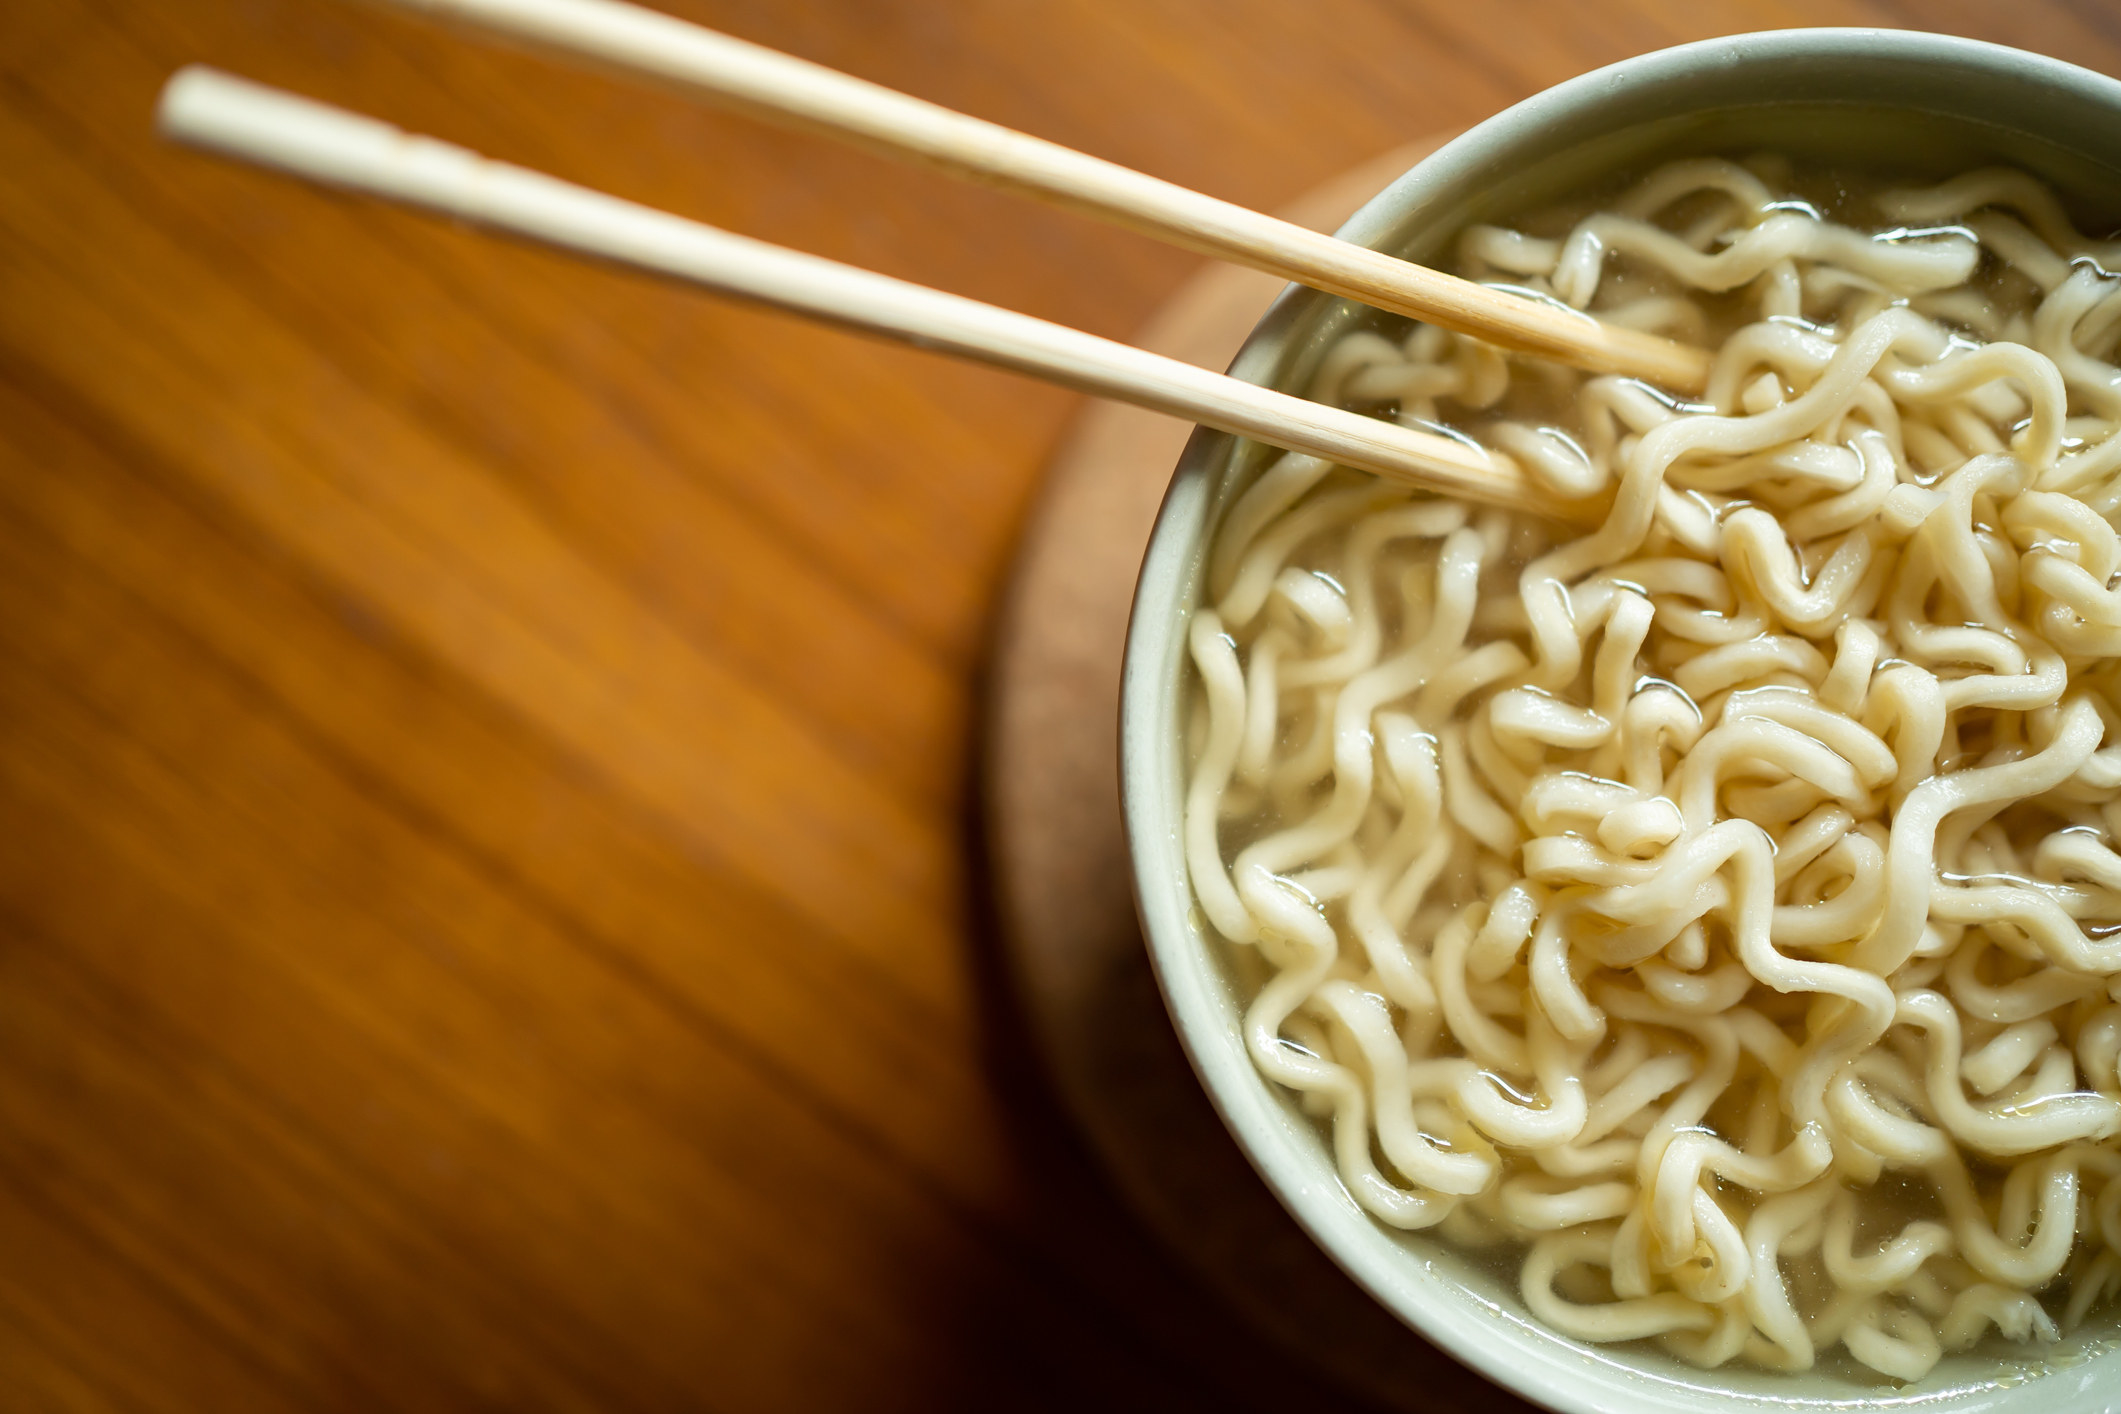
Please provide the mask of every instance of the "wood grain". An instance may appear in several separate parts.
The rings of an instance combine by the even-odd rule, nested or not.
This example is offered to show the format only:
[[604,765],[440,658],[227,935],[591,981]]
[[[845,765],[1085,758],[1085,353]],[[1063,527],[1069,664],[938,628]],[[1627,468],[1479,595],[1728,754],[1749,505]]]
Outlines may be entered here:
[[[9,1410],[1259,1408],[1321,1399],[1316,1377],[1257,1344],[1123,1214],[1056,1114],[998,976],[971,808],[972,733],[991,616],[1042,463],[1074,407],[1054,391],[715,302],[163,148],[148,131],[154,90],[176,65],[203,60],[756,236],[1124,338],[1193,267],[1154,244],[374,10],[322,0],[15,0],[0,10],[0,1375]],[[673,8],[728,31],[1250,205],[1272,207],[1338,170],[1629,52],[1719,32],[1792,23],[1935,24],[2121,71],[2121,21],[2096,6],[1621,0],[1611,4],[1014,0],[696,0]]]

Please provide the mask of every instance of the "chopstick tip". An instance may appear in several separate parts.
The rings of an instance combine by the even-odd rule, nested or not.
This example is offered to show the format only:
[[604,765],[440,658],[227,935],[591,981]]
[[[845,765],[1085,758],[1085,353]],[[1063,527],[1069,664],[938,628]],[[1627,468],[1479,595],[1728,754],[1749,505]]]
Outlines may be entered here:
[[155,110],[156,130],[166,138],[181,140],[189,130],[193,117],[203,96],[210,99],[212,91],[229,76],[208,65],[195,63],[178,68],[165,82],[158,95]]

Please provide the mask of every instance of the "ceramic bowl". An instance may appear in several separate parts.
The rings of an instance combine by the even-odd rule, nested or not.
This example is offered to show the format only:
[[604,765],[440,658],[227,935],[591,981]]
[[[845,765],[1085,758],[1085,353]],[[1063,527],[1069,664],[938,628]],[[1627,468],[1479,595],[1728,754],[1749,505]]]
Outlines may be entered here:
[[[1173,478],[1137,584],[1121,700],[1123,798],[1141,917],[1169,1011],[1202,1081],[1238,1143],[1290,1212],[1352,1277],[1422,1336],[1503,1386],[1558,1411],[1641,1414],[1750,1406],[1919,1404],[1926,1409],[2087,1413],[2121,1404],[2121,1343],[2112,1320],[2047,1349],[2008,1347],[1949,1358],[1917,1385],[1902,1387],[1829,1364],[1797,1376],[1736,1367],[1698,1371],[1648,1345],[1587,1347],[1541,1327],[1521,1305],[1514,1274],[1470,1259],[1430,1235],[1395,1232],[1371,1219],[1342,1187],[1320,1128],[1254,1069],[1239,1036],[1242,998],[1225,951],[1193,904],[1181,847],[1187,619],[1197,600],[1209,538],[1223,508],[1271,456],[1271,450],[1203,429],[1190,442]],[[2017,50],[1928,34],[1865,30],[1799,30],[1735,36],[1652,53],[1574,79],[1515,106],[1450,142],[1375,197],[1339,233],[1348,240],[1418,259],[1442,259],[1449,237],[1468,222],[1501,218],[1669,156],[1779,150],[1797,159],[1871,165],[1908,178],[1938,178],[1999,161],[2033,170],[2093,215],[2121,216],[2121,82]],[[1322,351],[1372,313],[1332,297],[1292,286],[1258,325],[1230,370],[1251,382],[1302,392]]]

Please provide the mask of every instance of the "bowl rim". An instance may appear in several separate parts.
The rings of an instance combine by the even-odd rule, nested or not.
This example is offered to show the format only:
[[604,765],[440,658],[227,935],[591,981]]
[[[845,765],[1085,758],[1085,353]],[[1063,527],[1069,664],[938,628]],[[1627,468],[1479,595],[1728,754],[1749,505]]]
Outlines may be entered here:
[[[1226,945],[1208,936],[1187,882],[1182,841],[1183,778],[1175,729],[1186,670],[1185,626],[1206,552],[1214,487],[1241,443],[1230,435],[1198,427],[1179,459],[1146,550],[1130,614],[1120,692],[1121,801],[1137,910],[1160,990],[1184,1050],[1230,1134],[1280,1202],[1335,1263],[1398,1318],[1443,1351],[1505,1388],[1565,1414],[1690,1414],[1707,1398],[1733,1399],[1760,1407],[1921,1405],[1936,1409],[1990,1404],[2002,1385],[1869,1395],[1845,1384],[1839,1397],[1730,1389],[1707,1371],[1693,1379],[1652,1375],[1529,1321],[1524,1314],[1475,1297],[1424,1262],[1416,1269],[1390,1232],[1352,1202],[1334,1171],[1290,1138],[1286,1099],[1258,1074],[1241,1044],[1232,1050],[1219,1006],[1224,983],[1209,950]],[[1984,41],[1918,31],[1870,28],[1806,28],[1723,36],[1650,52],[1569,79],[1505,109],[1443,145],[1373,197],[1337,233],[1344,239],[1378,247],[1411,219],[1421,203],[1493,162],[1498,152],[1589,110],[1621,108],[1676,85],[1742,67],[1853,62],[1967,71],[1990,81],[2033,85],[2121,116],[2121,81],[2052,58]],[[1236,377],[1267,383],[1293,331],[1334,297],[1291,285],[1263,316],[1229,368]],[[2105,1356],[2079,1367],[2080,1381],[2037,1380],[2058,1414],[2102,1408],[2091,1372],[2121,1374],[2121,1361]]]

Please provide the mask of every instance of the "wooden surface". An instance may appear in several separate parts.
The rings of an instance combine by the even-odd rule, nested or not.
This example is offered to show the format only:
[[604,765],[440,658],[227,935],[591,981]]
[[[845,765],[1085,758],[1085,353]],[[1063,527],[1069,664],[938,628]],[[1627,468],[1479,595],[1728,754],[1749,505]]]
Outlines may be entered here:
[[[147,132],[153,91],[175,65],[200,59],[770,239],[1124,338],[1193,267],[1190,259],[1125,236],[336,0],[10,0],[0,8],[0,1407],[12,1410],[1265,1409],[1338,1403],[1305,1368],[1265,1347],[1127,1217],[1053,1105],[1000,974],[974,809],[975,711],[999,585],[1070,398],[163,150]],[[2121,17],[2098,4],[1619,3],[1176,0],[1066,5],[1017,0],[695,0],[685,12],[743,35],[1243,202],[1267,206],[1414,136],[1467,122],[1585,67],[1689,37],[1791,23],[1934,24],[2121,71]]]

